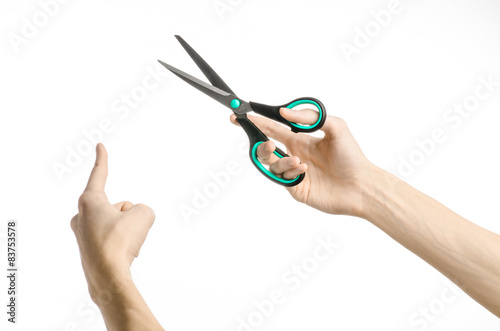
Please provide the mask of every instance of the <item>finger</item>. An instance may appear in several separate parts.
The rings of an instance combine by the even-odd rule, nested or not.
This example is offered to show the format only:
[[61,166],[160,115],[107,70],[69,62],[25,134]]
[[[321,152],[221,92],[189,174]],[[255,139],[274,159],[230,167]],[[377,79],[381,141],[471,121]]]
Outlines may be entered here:
[[108,157],[107,152],[103,144],[99,143],[96,147],[96,160],[88,181],[88,183],[85,190],[90,191],[104,191],[106,181],[108,173]]
[[71,219],[70,223],[71,229],[72,229],[75,234],[76,232],[78,218],[78,214],[77,214]]
[[258,146],[257,151],[257,156],[261,162],[261,163],[266,164],[270,164],[277,161],[279,159],[274,153],[276,147],[273,141],[266,141]]
[[288,157],[282,158],[275,162],[271,164],[270,168],[269,169],[273,174],[278,175],[282,175],[282,174],[295,168],[300,164],[300,161],[298,157],[294,156],[292,157]]
[[283,173],[282,176],[283,178],[288,179],[292,179],[307,171],[307,165],[303,163],[301,163],[296,167]]
[[311,125],[317,122],[319,117],[319,112],[311,109],[298,109],[280,108],[280,114],[286,119],[291,122],[302,124]]
[[134,205],[134,204],[128,201],[122,201],[124,202],[120,202],[113,205],[115,209],[117,209],[119,211],[126,211],[133,207]]
[[[261,163],[266,164],[270,164],[279,160],[279,156],[278,158],[274,153],[276,146],[273,141],[267,141],[263,143],[258,146],[257,151],[257,156],[261,162]],[[230,117],[230,121],[234,124],[239,126],[239,124],[236,120],[236,117],[233,113]]]
[[239,126],[239,124],[236,120],[236,116],[234,113],[230,115],[230,122],[235,125]]
[[[277,140],[285,144],[285,145],[289,143],[292,138],[294,137],[294,133],[290,131],[290,129],[278,123],[264,117],[258,116],[248,115],[248,118],[267,136]],[[236,118],[233,113],[230,118],[230,121],[234,124],[238,125]]]
[[148,207],[147,205],[141,204],[135,204],[126,212],[134,214],[139,218],[144,218],[152,223],[154,222],[155,218],[155,214],[152,208]]

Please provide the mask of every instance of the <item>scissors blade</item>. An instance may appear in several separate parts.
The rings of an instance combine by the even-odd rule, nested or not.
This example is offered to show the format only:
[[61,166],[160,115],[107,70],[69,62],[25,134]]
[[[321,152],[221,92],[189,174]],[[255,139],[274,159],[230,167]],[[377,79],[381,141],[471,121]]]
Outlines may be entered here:
[[229,87],[221,78],[208,64],[184,39],[178,35],[175,35],[176,38],[180,43],[188,54],[201,70],[212,85],[232,94],[235,94]]
[[158,60],[159,63],[183,80],[192,86],[209,96],[221,103],[227,107],[233,110],[231,106],[231,101],[238,98],[234,94],[224,91],[217,87],[208,84],[186,73],[181,70],[174,67],[160,60]]

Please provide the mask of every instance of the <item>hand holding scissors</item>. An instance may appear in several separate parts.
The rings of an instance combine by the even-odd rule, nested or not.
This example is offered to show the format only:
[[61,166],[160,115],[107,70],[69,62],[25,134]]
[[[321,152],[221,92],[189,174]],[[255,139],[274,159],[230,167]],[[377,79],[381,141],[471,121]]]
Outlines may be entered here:
[[[212,85],[206,83],[166,63],[158,61],[164,66],[184,81],[231,109],[236,116],[236,120],[244,130],[249,138],[250,144],[250,158],[252,162],[261,173],[274,182],[289,187],[297,185],[305,178],[305,172],[292,179],[285,179],[274,174],[270,171],[262,164],[257,156],[257,148],[263,143],[269,140],[265,134],[247,117],[247,113],[254,112],[290,127],[292,132],[304,132],[304,133],[316,131],[322,127],[325,122],[327,116],[325,108],[321,102],[317,99],[308,97],[296,99],[288,103],[278,106],[271,106],[254,102],[247,102],[238,97],[210,66],[206,63],[196,51],[179,36],[175,36],[193,60],[205,75]],[[280,114],[280,108],[287,108],[291,109],[303,104],[308,104],[314,106],[318,111],[318,118],[316,122],[310,125],[304,125],[289,121]],[[277,147],[273,153],[280,158],[289,156]]]

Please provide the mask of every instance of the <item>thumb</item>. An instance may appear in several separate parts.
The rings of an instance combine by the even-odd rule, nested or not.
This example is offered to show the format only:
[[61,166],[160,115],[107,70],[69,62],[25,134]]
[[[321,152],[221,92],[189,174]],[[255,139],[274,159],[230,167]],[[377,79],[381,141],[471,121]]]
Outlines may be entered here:
[[317,122],[319,117],[319,112],[312,109],[298,109],[280,108],[280,114],[286,119],[291,122],[308,125],[311,125]]

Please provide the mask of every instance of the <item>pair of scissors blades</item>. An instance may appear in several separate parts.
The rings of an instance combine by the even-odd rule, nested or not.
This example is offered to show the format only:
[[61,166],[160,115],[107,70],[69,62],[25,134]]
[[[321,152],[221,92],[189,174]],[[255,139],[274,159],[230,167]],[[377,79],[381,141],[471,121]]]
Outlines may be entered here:
[[[259,160],[257,156],[257,149],[259,145],[269,140],[267,136],[247,117],[247,113],[254,112],[290,127],[293,132],[313,132],[319,130],[325,122],[327,114],[325,108],[321,102],[315,98],[307,97],[299,98],[280,106],[273,106],[252,102],[247,102],[238,97],[220,77],[196,51],[183,39],[177,35],[175,36],[188,54],[201,70],[212,85],[198,79],[158,59],[161,64],[177,76],[189,84],[227,107],[232,110],[235,115],[237,121],[247,134],[250,142],[250,148],[249,152],[251,161],[262,174],[274,182],[287,187],[291,187],[299,184],[306,177],[304,173],[292,179],[286,179],[274,174],[265,167]],[[302,104],[309,104],[315,106],[319,114],[318,119],[313,125],[304,125],[288,121],[279,112],[280,108],[287,108],[291,109]],[[289,156],[277,147],[273,154],[281,158]]]

